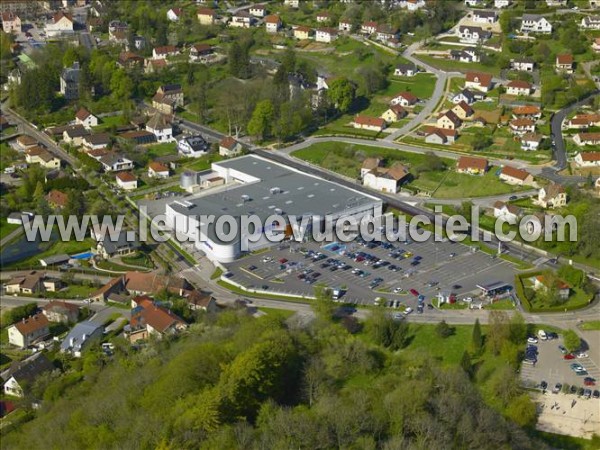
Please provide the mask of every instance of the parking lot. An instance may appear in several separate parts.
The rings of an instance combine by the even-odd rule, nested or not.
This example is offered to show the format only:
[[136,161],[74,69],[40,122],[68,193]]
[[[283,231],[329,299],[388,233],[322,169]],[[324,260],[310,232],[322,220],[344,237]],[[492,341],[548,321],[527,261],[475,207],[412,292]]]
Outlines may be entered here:
[[[599,389],[598,385],[592,386],[584,386],[584,378],[590,377],[596,380],[600,380],[600,368],[594,358],[593,349],[587,349],[581,353],[587,356],[581,357],[575,356],[571,359],[565,359],[564,353],[560,350],[559,345],[562,345],[562,339],[559,335],[559,338],[545,341],[539,340],[536,345],[538,350],[537,361],[535,365],[523,362],[521,370],[521,375],[524,385],[529,386],[539,386],[542,381],[546,382],[548,386],[548,390],[552,390],[558,383],[569,386],[569,388],[575,387],[574,398],[580,393],[581,389],[588,388],[592,391]],[[572,364],[578,364],[584,367],[586,373],[577,374],[571,367]]]
[[383,297],[387,300],[400,300],[402,306],[415,308],[417,304],[416,295],[408,293],[412,289],[423,295],[428,302],[440,292],[451,292],[460,298],[479,294],[478,285],[502,282],[512,285],[515,273],[512,265],[504,260],[491,257],[483,252],[473,252],[470,247],[449,241],[441,242],[429,242],[385,243],[376,246],[355,241],[347,244],[334,243],[322,246],[315,242],[301,243],[289,243],[255,254],[246,256],[226,266],[232,279],[248,288],[265,290],[283,294],[313,295],[315,285],[323,285],[333,289],[340,288],[345,292],[341,300],[348,303],[372,305],[377,297]]

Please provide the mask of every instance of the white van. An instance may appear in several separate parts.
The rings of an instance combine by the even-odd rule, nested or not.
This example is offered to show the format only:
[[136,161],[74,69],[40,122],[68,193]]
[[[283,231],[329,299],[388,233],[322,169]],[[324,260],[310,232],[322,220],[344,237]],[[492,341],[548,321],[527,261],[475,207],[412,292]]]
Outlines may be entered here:
[[539,330],[538,333],[538,338],[541,340],[547,340],[547,336],[544,330]]

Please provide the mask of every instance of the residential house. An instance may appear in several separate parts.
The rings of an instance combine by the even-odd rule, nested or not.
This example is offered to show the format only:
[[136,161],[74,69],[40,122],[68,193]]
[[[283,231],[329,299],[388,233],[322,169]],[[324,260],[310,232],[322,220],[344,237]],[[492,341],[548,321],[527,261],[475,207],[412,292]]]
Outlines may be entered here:
[[464,102],[470,105],[474,103],[476,101],[476,97],[474,93],[467,89],[463,89],[462,91],[452,97],[451,101],[455,104],[460,104],[458,103]]
[[55,156],[42,146],[36,146],[31,148],[26,151],[26,162],[29,164],[40,164],[42,167],[50,169],[56,169],[60,168],[61,164],[61,160]]
[[32,147],[34,147],[38,145],[38,141],[34,138],[33,137],[28,135],[23,134],[19,136],[18,136],[16,140],[17,144],[18,145],[20,149],[26,150]]
[[511,80],[506,86],[506,92],[508,95],[521,96],[527,96],[532,93],[533,87],[529,82],[522,80]]
[[166,276],[151,272],[128,272],[123,276],[125,289],[132,295],[150,295],[158,293],[165,289],[169,292],[181,297],[187,295],[193,288],[185,278],[174,276]]
[[232,157],[241,154],[242,150],[242,144],[237,141],[231,136],[224,137],[219,143],[219,155],[227,157]]
[[255,20],[247,11],[242,10],[232,15],[231,19],[227,25],[231,27],[242,28],[250,28],[253,24]]
[[519,106],[513,109],[512,114],[513,118],[527,118],[531,119],[536,120],[540,119],[542,114],[540,107],[532,105],[526,105],[522,106]]
[[542,134],[530,133],[525,133],[521,138],[521,149],[525,151],[537,151],[540,145],[543,138]]
[[75,357],[80,357],[84,351],[94,344],[99,342],[103,336],[104,328],[103,326],[89,321],[84,321],[75,325],[75,326],[61,343],[60,348],[61,353],[69,354]]
[[401,8],[405,8],[409,11],[413,12],[425,7],[426,7],[426,3],[425,0],[401,0],[400,2],[400,6]]
[[267,33],[277,33],[281,27],[282,23],[280,17],[277,15],[270,15],[264,18],[265,28]]
[[569,0],[545,0],[548,7],[555,7],[559,8],[568,6],[567,5],[567,1]]
[[46,317],[41,313],[37,313],[37,314],[21,320],[13,324],[8,327],[8,337],[9,343],[21,348],[26,348],[39,341],[49,336],[49,322]]
[[498,15],[496,11],[480,10],[474,10],[472,14],[472,18],[473,22],[479,23],[490,24],[496,23],[498,20]]
[[132,52],[126,51],[120,53],[117,61],[117,65],[122,68],[126,69],[141,68],[144,63],[144,58]]
[[60,76],[60,93],[64,96],[66,100],[71,100],[79,98],[79,89],[80,69],[79,62],[74,62],[71,68],[64,68]]
[[499,9],[505,8],[509,6],[510,6],[511,0],[494,0],[494,8]]
[[2,20],[2,28],[5,33],[9,34],[13,33],[17,34],[21,32],[21,20],[19,16],[11,12],[3,12],[1,16]]
[[136,176],[131,172],[118,172],[115,176],[115,182],[119,188],[126,191],[133,190],[137,189],[138,185],[138,181]]
[[153,178],[168,178],[170,174],[170,170],[166,165],[156,161],[154,161],[149,164],[148,171],[148,177]]
[[90,112],[86,109],[82,107],[77,112],[75,118],[75,123],[83,126],[87,129],[91,129],[92,127],[97,126],[99,122],[97,117]]
[[480,27],[474,26],[468,26],[462,25],[458,27],[458,35],[460,38],[460,42],[474,44],[482,42],[491,38],[491,32],[484,30]]
[[474,110],[466,102],[462,101],[452,108],[451,111],[458,116],[459,119],[464,120],[470,117],[474,114]]
[[216,13],[213,9],[205,8],[200,8],[197,12],[197,18],[200,24],[203,25],[214,25],[216,20]]
[[315,37],[315,41],[318,42],[330,43],[337,39],[337,32],[338,31],[333,28],[319,28],[316,30]]
[[521,58],[516,58],[511,60],[510,64],[512,70],[522,71],[529,72],[533,72],[535,67],[535,63],[533,59],[526,57]]
[[30,271],[13,277],[4,284],[4,289],[7,294],[22,294],[31,295],[46,291],[54,292],[58,285],[55,279],[46,279],[44,273],[37,271]]
[[486,73],[474,72],[467,72],[465,76],[465,88],[469,89],[470,88],[478,90],[483,92],[487,92],[492,89],[493,85],[493,79],[492,75]]
[[452,60],[461,62],[466,63],[476,63],[481,61],[481,56],[479,52],[475,49],[465,48],[461,50],[453,50],[455,49],[450,50],[450,56]]
[[[556,292],[559,298],[563,300],[567,300],[570,295],[571,287],[566,283],[560,279],[556,279],[555,283]],[[549,284],[544,275],[539,275],[534,278],[534,290],[540,290],[545,291],[549,288],[548,284]]]
[[172,22],[178,22],[183,13],[182,9],[180,8],[172,8],[167,11],[167,19]]
[[386,123],[384,119],[380,118],[373,117],[361,115],[357,115],[354,119],[353,124],[354,128],[380,132],[386,128]]
[[394,75],[397,76],[403,76],[410,77],[414,76],[419,72],[418,67],[413,64],[398,64],[395,69],[394,71]]
[[403,107],[399,105],[393,105],[380,116],[383,119],[388,123],[392,123],[398,121],[407,116],[407,111]]
[[160,112],[157,112],[150,118],[146,124],[146,130],[154,134],[158,142],[170,142],[173,138],[173,131],[172,126],[170,122],[165,115]]
[[46,24],[45,31],[48,37],[54,37],[59,36],[63,34],[68,34],[73,33],[74,29],[74,24],[73,19],[71,14],[63,13],[64,12],[59,12],[54,15],[50,21]]
[[369,158],[365,158],[362,164],[360,174],[361,180],[362,178],[363,180],[367,173],[368,173],[375,169],[380,168],[382,164],[382,160],[380,158],[372,157],[367,157]]
[[47,201],[49,206],[55,209],[62,209],[66,206],[68,202],[69,196],[65,193],[56,189],[52,189],[45,197],[46,201]]
[[253,4],[249,9],[250,16],[251,15],[255,17],[262,18],[266,16],[267,12],[266,6],[262,4]]
[[600,114],[578,114],[572,118],[568,120],[567,124],[569,128],[576,129],[586,129],[590,127],[600,127]]
[[593,167],[600,167],[600,152],[578,152],[574,159],[575,163],[580,167],[586,168]]
[[453,112],[453,110],[449,110],[440,115],[437,120],[436,123],[437,128],[455,130],[459,128],[462,124],[461,120],[456,113]]
[[397,193],[402,183],[406,182],[410,178],[410,173],[406,167],[398,163],[390,168],[377,167],[366,173],[363,179],[363,185],[370,188],[383,192],[390,193]]
[[90,130],[86,129],[83,125],[79,124],[67,127],[63,132],[63,141],[68,144],[78,147],[83,144],[83,138],[91,133]]
[[485,0],[464,0],[465,5],[471,7],[480,7],[484,6]]
[[[42,267],[46,267],[55,266],[66,263],[71,259],[69,255],[62,253],[64,254],[54,254],[50,256],[39,259],[39,262]],[[44,278],[43,281],[44,290],[52,292],[56,292],[61,286],[60,280],[48,278]]]
[[133,130],[119,134],[119,139],[126,141],[130,141],[137,145],[147,145],[156,142],[156,136],[152,133],[145,130]]
[[519,119],[514,119],[509,122],[509,128],[513,134],[522,135],[526,133],[531,133],[535,132],[535,123],[532,119],[524,118],[517,118]]
[[560,54],[556,56],[556,62],[555,66],[558,71],[570,74],[572,74],[574,70],[574,60],[573,55],[569,54]]
[[527,34],[530,33],[548,34],[552,33],[552,26],[548,20],[541,15],[533,14],[524,14],[522,17],[520,31]]
[[75,304],[57,300],[52,300],[44,305],[41,312],[45,315],[49,322],[60,323],[76,323],[79,317],[79,306]]
[[110,143],[110,135],[107,133],[95,133],[84,136],[82,140],[82,145],[86,151],[106,149]]
[[217,311],[218,307],[216,301],[211,295],[205,294],[197,290],[193,290],[186,299],[191,310],[200,310],[208,312],[213,312]]
[[375,33],[378,25],[377,22],[371,21],[367,21],[369,22],[364,22],[361,26],[361,30],[360,30],[362,34],[370,35]]
[[99,256],[105,259],[109,259],[118,256],[125,256],[133,253],[139,249],[140,243],[134,239],[130,239],[129,232],[124,230],[121,230],[116,237],[110,233],[102,233],[100,232],[95,234],[97,240],[96,251]]
[[500,172],[499,179],[507,183],[508,184],[521,186],[526,185],[534,185],[534,180],[533,176],[527,171],[510,166],[504,166]]
[[123,156],[113,152],[110,152],[101,157],[99,160],[102,165],[105,172],[116,172],[125,170],[129,170],[133,169],[134,165],[133,161],[128,159]]
[[581,28],[589,30],[600,30],[600,16],[585,16],[581,21]]
[[404,107],[408,107],[413,105],[417,103],[419,99],[413,94],[409,92],[401,92],[391,99],[390,103],[392,106],[399,105]]
[[538,197],[536,203],[544,208],[557,208],[566,206],[567,202],[567,195],[565,190],[563,186],[555,183],[552,183],[547,186],[543,187],[539,190]]
[[298,9],[300,4],[300,0],[284,0],[284,5],[288,7]]
[[425,141],[426,143],[442,145],[451,144],[455,142],[458,135],[457,131],[452,129],[448,129],[433,127],[429,127],[426,133]]
[[376,33],[376,39],[380,41],[385,42],[393,39],[397,39],[399,35],[398,29],[393,28],[389,25],[385,24],[381,24],[377,26]]
[[152,55],[152,60],[160,60],[180,54],[180,52],[178,48],[174,46],[170,45],[164,45],[166,46],[161,46],[153,48]]
[[576,144],[580,146],[589,145],[600,145],[600,132],[590,132],[588,133],[579,133],[574,136],[573,140]]
[[306,40],[310,38],[312,33],[312,29],[308,27],[304,26],[298,26],[294,28],[293,32],[294,38],[301,40]]
[[522,214],[521,209],[514,205],[510,204],[500,201],[496,201],[493,206],[493,213],[495,218],[501,218],[510,223],[516,224],[518,219]]
[[166,335],[173,335],[185,330],[188,326],[182,319],[170,311],[155,303],[151,299],[147,297],[136,302],[137,306],[132,311],[130,326],[129,338],[131,342],[135,342],[139,340],[145,340],[151,337],[160,338]]
[[488,169],[488,162],[486,159],[474,157],[466,156],[461,156],[458,161],[457,166],[457,172],[475,175],[484,175]]
[[126,292],[125,287],[125,280],[123,276],[121,276],[111,280],[90,296],[90,300],[95,301],[108,301],[111,297],[116,298],[120,298],[121,295]]
[[213,54],[213,48],[211,45],[199,43],[200,44],[195,44],[190,47],[189,58],[191,62],[206,62],[208,57]]
[[200,135],[195,135],[191,136],[187,136],[180,139],[177,143],[177,147],[179,154],[185,157],[191,157],[195,158],[200,157],[207,155],[210,149],[210,144]]
[[327,11],[322,11],[316,14],[316,20],[318,23],[322,23],[329,22],[331,19],[331,14]]
[[350,32],[352,29],[352,23],[350,20],[342,19],[339,22],[338,29],[339,31],[344,32]]
[[24,397],[28,388],[32,386],[38,376],[45,372],[53,370],[54,366],[44,353],[37,352],[21,361],[16,361],[11,364],[9,368],[0,373],[3,383],[3,390],[6,395],[18,397]]

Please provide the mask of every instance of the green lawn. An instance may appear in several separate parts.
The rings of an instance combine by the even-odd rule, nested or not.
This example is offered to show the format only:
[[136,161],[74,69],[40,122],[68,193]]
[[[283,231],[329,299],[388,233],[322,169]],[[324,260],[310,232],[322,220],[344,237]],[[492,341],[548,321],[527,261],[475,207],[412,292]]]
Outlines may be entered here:
[[392,96],[403,91],[407,91],[412,93],[421,99],[425,99],[430,98],[434,90],[437,78],[433,74],[425,73],[421,73],[411,77],[396,77],[392,76],[388,88],[381,95],[388,95]]
[[57,241],[53,243],[46,243],[42,244],[41,253],[20,261],[17,261],[10,266],[28,267],[39,266],[39,260],[53,255],[62,254],[72,255],[87,251],[96,246],[96,241],[89,237],[80,242],[75,240],[63,242],[64,241]]
[[454,365],[459,363],[464,352],[469,346],[471,339],[473,326],[469,325],[451,325],[454,330],[454,334],[444,339],[437,334],[435,329],[436,325],[430,324],[412,324],[411,322],[410,327],[412,339],[406,350],[422,352],[442,361],[444,365]]
[[161,156],[165,156],[175,154],[177,153],[176,146],[177,144],[174,142],[168,142],[160,144],[154,145],[147,147],[147,153],[151,160]]
[[600,331],[600,320],[594,320],[592,321],[586,321],[579,326],[580,329],[589,331],[591,330],[596,331]]
[[11,224],[7,223],[7,219],[6,218],[2,218],[1,220],[0,218],[0,239],[2,239],[11,233],[15,230],[21,226],[17,224]]
[[115,127],[120,125],[124,125],[124,119],[122,115],[116,115],[114,116],[110,116],[104,117],[99,119],[99,125],[93,128],[94,131],[97,132],[106,130],[112,127]]
[[137,253],[127,256],[122,257],[121,259],[124,264],[149,268],[151,269],[155,267],[151,260],[146,254],[141,252],[137,252]]
[[261,307],[257,309],[263,312],[270,316],[273,316],[281,318],[281,319],[285,320],[292,316],[295,312],[290,310],[286,310],[273,308],[263,307]]
[[92,286],[88,286],[76,284],[71,284],[66,288],[57,292],[53,293],[46,293],[46,296],[50,298],[73,299],[82,299],[89,298],[92,293],[98,290],[98,287]]
[[439,189],[435,192],[434,197],[441,198],[476,197],[480,197],[510,193],[522,191],[529,188],[518,186],[512,186],[502,182],[495,174],[497,167],[493,167],[483,176],[462,174],[452,171],[448,173]]

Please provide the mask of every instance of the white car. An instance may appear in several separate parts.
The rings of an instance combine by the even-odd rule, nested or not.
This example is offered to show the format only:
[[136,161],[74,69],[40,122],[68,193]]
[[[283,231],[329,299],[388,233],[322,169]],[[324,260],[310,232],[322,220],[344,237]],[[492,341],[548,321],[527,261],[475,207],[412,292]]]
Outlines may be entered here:
[[403,291],[403,288],[399,287],[397,287],[392,291],[396,294],[397,294]]
[[589,355],[588,354],[584,352],[581,352],[576,355],[578,359],[579,358],[587,358]]
[[263,263],[266,263],[271,261],[273,259],[270,257],[264,257],[262,260]]
[[538,339],[534,337],[528,337],[527,342],[530,344],[534,344],[538,343]]
[[413,311],[411,307],[407,307],[404,311],[404,314],[407,315],[411,313]]

